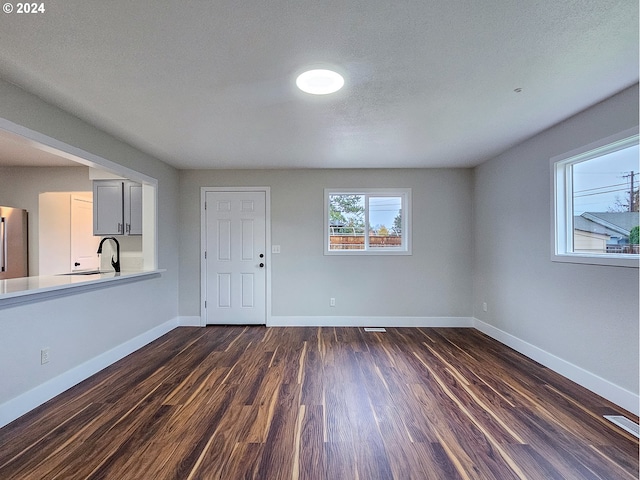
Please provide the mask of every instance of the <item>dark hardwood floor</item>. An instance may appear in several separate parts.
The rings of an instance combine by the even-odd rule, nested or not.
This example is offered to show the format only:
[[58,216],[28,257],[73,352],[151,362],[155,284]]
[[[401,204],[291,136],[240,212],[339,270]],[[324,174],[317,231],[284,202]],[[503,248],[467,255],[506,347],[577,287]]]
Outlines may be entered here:
[[367,333],[357,328],[308,328],[212,327],[176,329],[0,430],[0,479],[314,479],[638,479],[638,439],[603,418],[602,414],[620,414],[638,420],[625,411],[472,329],[417,329],[391,328],[385,333]]

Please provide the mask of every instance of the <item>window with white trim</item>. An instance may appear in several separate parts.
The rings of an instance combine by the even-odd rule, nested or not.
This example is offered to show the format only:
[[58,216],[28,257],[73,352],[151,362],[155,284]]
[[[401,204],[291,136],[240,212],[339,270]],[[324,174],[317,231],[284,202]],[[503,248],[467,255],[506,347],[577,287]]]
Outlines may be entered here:
[[638,129],[635,128],[552,159],[554,224],[552,257],[553,261],[633,267],[637,268],[639,259],[640,205],[639,191],[640,179]]
[[411,255],[411,189],[406,188],[390,189],[377,188],[357,189],[335,189],[327,188],[324,193],[324,254],[329,255]]

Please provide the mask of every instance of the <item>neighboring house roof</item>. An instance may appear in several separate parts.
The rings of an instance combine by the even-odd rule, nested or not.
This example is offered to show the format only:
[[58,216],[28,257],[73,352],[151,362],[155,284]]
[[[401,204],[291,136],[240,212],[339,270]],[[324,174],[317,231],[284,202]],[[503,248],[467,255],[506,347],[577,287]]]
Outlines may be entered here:
[[607,228],[581,216],[574,216],[574,229],[577,230],[597,234],[612,236],[619,236],[619,233]]
[[632,228],[640,224],[640,212],[586,212],[581,215],[574,217],[574,229],[594,233],[608,235],[614,237],[628,237]]

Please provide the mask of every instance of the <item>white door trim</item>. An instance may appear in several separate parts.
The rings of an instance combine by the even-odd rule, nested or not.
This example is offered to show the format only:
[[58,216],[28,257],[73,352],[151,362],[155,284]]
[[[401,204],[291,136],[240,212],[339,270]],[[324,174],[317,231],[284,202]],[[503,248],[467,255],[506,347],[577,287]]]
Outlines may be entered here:
[[271,317],[271,229],[270,206],[270,187],[266,186],[257,186],[255,187],[201,187],[201,200],[200,204],[201,216],[201,227],[200,268],[201,279],[200,292],[201,296],[200,319],[200,326],[206,326],[205,296],[206,296],[206,264],[204,254],[206,247],[206,213],[205,209],[206,193],[211,192],[265,192],[265,208],[266,212],[265,219],[266,270],[265,274],[266,288],[265,317],[265,324],[269,326]]

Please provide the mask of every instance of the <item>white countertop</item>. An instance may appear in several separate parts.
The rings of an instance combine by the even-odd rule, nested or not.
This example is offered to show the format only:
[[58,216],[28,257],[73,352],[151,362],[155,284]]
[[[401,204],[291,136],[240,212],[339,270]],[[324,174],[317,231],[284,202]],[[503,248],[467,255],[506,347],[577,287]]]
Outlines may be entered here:
[[98,287],[102,284],[126,280],[132,280],[138,277],[160,274],[166,270],[137,270],[131,271],[99,273],[88,275],[60,275],[28,277],[0,280],[0,306],[28,302],[31,296],[54,296],[67,293],[63,291],[77,288]]

